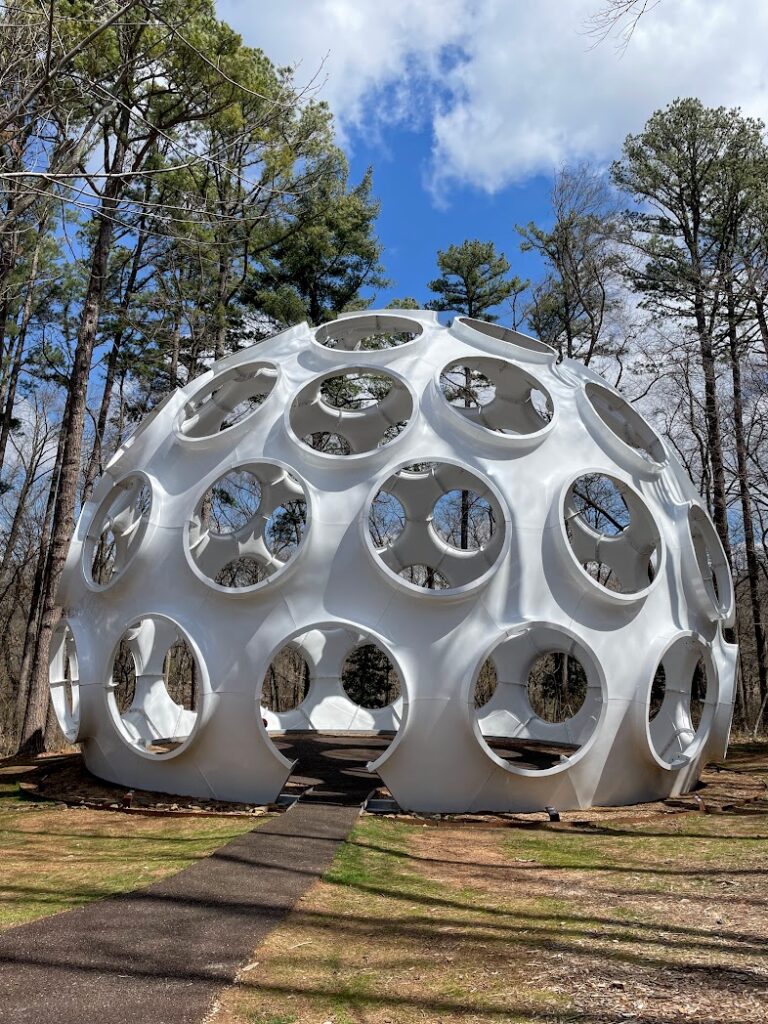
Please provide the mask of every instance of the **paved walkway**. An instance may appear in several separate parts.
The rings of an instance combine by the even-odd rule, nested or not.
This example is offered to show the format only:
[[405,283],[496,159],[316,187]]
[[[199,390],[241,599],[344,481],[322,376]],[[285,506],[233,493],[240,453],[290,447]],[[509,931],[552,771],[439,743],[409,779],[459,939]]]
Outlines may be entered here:
[[202,1024],[219,989],[231,981],[269,931],[283,919],[306,889],[323,874],[358,816],[360,803],[378,781],[366,772],[363,764],[378,752],[362,746],[366,741],[327,738],[306,748],[302,740],[280,740],[280,746],[289,757],[303,751],[301,775],[317,782],[314,794],[256,830],[238,837],[211,856],[171,877],[146,888],[21,926],[0,934],[0,1023],[8,1024]]

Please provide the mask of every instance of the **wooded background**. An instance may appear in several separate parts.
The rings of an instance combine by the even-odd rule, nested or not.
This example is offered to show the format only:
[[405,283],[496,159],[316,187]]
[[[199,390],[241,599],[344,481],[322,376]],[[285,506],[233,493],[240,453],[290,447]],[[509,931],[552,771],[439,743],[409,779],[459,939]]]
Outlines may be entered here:
[[[387,285],[371,171],[355,183],[336,143],[330,110],[317,98],[315,83],[299,89],[290,70],[278,68],[217,18],[212,0],[6,0],[0,9],[0,625],[0,753],[58,742],[49,709],[48,664],[51,637],[61,615],[55,597],[78,510],[112,452],[166,393],[203,372],[212,360],[304,319],[316,325],[375,302],[377,291]],[[741,660],[736,726],[757,733],[765,728],[768,493],[768,149],[765,126],[735,110],[709,109],[690,97],[653,114],[608,173],[586,165],[562,168],[555,174],[547,223],[509,226],[509,254],[519,248],[537,253],[544,269],[539,279],[523,282],[493,244],[469,239],[437,254],[437,275],[420,294],[390,305],[451,310],[529,330],[567,357],[587,362],[617,385],[668,441],[703,494],[734,570]],[[391,696],[391,677],[359,656],[373,688]]]

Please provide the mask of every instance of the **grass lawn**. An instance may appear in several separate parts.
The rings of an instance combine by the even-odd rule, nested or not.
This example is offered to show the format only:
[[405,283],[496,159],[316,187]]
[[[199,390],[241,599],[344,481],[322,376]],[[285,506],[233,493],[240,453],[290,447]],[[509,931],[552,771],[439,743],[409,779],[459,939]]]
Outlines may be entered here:
[[[768,1020],[768,806],[764,800],[754,805],[762,814],[738,809],[720,814],[622,811],[579,824],[571,819],[547,829],[459,827],[443,822],[437,827],[373,818],[364,818],[337,856],[331,872],[308,892],[291,916],[260,946],[234,986],[224,992],[212,1020],[217,1024],[413,1024],[420,1022],[608,1022],[635,1021],[644,1024],[743,1024]],[[768,778],[768,748],[737,748],[730,763],[758,778]]]
[[151,818],[100,811],[61,808],[54,805],[31,805],[20,798],[14,772],[0,772],[0,930],[46,915],[61,912],[99,898],[143,886],[174,873],[210,853],[235,836],[254,827],[254,822],[242,819]]

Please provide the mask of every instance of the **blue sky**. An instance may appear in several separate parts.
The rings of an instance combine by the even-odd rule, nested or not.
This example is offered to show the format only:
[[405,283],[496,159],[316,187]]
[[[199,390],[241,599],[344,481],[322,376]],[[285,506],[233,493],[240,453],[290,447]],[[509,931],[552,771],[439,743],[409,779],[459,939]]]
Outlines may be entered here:
[[217,0],[219,15],[278,64],[294,67],[296,83],[329,103],[356,181],[372,163],[376,193],[383,203],[379,227],[392,288],[377,298],[382,306],[393,296],[429,297],[425,285],[435,275],[435,251],[469,237],[495,241],[520,276],[537,276],[539,269],[531,256],[520,254],[514,223],[546,222],[552,171],[560,164],[588,161],[603,169],[617,156],[626,133],[639,131],[651,113],[679,96],[699,96],[706,104],[742,107],[744,112],[768,120],[768,4],[759,0],[660,0],[640,23],[623,51],[614,36],[596,46],[588,25],[605,0],[386,0]]
[[536,220],[543,222],[548,218],[550,179],[541,175],[491,194],[471,185],[459,185],[437,203],[424,186],[430,160],[430,139],[428,133],[392,127],[372,145],[356,135],[352,140],[350,164],[353,180],[358,180],[370,163],[374,168],[374,189],[381,202],[378,232],[385,249],[384,262],[394,286],[377,294],[376,305],[386,305],[390,298],[412,296],[422,303],[431,297],[426,284],[437,275],[436,251],[469,238],[494,241],[512,265],[512,272],[524,278],[540,274],[539,262],[533,255],[520,253],[515,224]]

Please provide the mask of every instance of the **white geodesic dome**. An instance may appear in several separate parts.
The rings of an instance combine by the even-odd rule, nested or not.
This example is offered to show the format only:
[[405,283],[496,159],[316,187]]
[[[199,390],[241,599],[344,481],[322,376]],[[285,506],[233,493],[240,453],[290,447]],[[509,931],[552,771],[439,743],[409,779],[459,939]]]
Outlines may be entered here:
[[[699,496],[667,445],[625,400],[592,371],[522,334],[462,317],[443,327],[429,311],[355,313],[315,331],[303,324],[226,358],[161,403],[114,456],[80,517],[62,585],[65,610],[51,657],[52,702],[68,739],[82,743],[87,766],[98,776],[127,785],[198,797],[263,802],[275,800],[293,767],[269,738],[276,731],[304,730],[397,733],[386,752],[372,765],[402,807],[422,811],[528,810],[624,804],[689,790],[707,758],[724,756],[733,708],[736,650],[721,634],[734,615],[733,591],[722,548]],[[529,671],[539,654],[566,653],[584,669],[581,707],[560,721],[545,721],[530,701]],[[366,642],[390,657],[402,694],[386,708],[363,709],[348,697],[341,680],[345,657]],[[301,651],[309,667],[310,688],[297,709],[276,714],[261,707],[262,681],[274,655],[287,644]],[[227,473],[249,481],[259,507],[225,529],[211,519],[211,506]],[[164,682],[165,653],[181,636],[194,660],[195,704],[189,709],[172,699]],[[449,494],[470,495],[485,518],[471,546],[442,529],[440,503]],[[116,705],[113,665],[121,637],[133,660],[136,682],[130,708]],[[518,753],[503,757],[491,737],[563,749],[542,769]],[[338,406],[333,380],[373,379],[366,400]],[[476,706],[475,683],[489,656],[498,682],[487,704]],[[593,513],[601,487],[612,494],[614,511]],[[94,569],[106,535],[111,542],[108,572]],[[664,699],[651,710],[651,692],[663,667]],[[384,531],[371,535],[371,508],[384,516]],[[695,676],[704,688],[696,716],[692,707]]]

